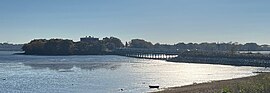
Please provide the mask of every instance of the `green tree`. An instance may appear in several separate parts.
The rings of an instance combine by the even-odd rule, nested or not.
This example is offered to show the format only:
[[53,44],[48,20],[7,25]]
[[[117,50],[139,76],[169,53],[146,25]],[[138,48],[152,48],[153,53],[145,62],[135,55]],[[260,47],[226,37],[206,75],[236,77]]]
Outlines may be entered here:
[[135,39],[131,40],[130,44],[129,44],[131,48],[152,48],[153,46],[154,45],[150,42],[144,41],[146,40],[138,39]]
[[105,37],[104,39],[103,37],[102,44],[104,44],[106,48],[110,51],[118,48],[124,47],[124,46],[120,39],[119,39],[115,37],[109,37],[111,38]]
[[61,55],[67,55],[72,54],[74,49],[74,45],[72,40],[68,40],[56,39],[51,39],[47,41],[44,45],[44,49],[46,50],[45,54]]
[[25,43],[23,47],[22,48],[24,52],[25,50],[25,54],[29,54],[46,55],[66,55],[73,54],[74,48],[74,44],[72,40],[55,39],[46,40],[44,39],[35,39],[37,40],[32,40],[30,43],[26,44]]
[[22,50],[25,51],[26,54],[43,54],[44,52],[44,45],[46,42],[46,40],[44,39],[37,39],[30,41],[30,43],[26,44],[23,45]]

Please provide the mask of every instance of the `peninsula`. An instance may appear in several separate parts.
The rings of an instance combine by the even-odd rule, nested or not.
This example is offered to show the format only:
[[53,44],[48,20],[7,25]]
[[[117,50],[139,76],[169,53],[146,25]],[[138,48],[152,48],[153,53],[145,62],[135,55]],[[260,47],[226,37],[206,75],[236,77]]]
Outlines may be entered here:
[[[106,37],[101,40],[98,38],[87,36],[82,38],[77,43],[71,40],[63,39],[52,39],[48,40],[44,39],[36,39],[24,45],[21,49],[26,52],[23,54],[32,55],[118,55],[131,57],[142,58],[161,59],[174,62],[198,63],[211,64],[222,64],[226,65],[247,66],[270,67],[270,54],[250,53],[242,53],[238,51],[265,51],[270,50],[269,45],[258,45],[255,43],[251,43],[241,44],[229,42],[230,43],[199,43],[201,44],[193,43],[184,44],[186,43],[180,43],[172,45],[164,44],[158,44],[160,43],[153,44],[149,42],[142,39],[133,39],[129,42],[126,42],[124,46],[121,40],[115,37]],[[155,57],[149,57],[149,55],[153,55]],[[171,56],[174,55],[174,57]]]

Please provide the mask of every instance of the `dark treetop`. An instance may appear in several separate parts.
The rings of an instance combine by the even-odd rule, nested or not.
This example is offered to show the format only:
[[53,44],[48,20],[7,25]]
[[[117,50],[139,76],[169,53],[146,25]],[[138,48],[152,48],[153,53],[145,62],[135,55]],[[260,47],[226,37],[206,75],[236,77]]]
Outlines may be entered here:
[[251,43],[241,44],[229,42],[230,43],[178,43],[173,45],[163,44],[155,43],[157,44],[152,44],[151,42],[143,40],[144,39],[133,39],[129,42],[126,42],[124,46],[120,39],[113,37],[106,37],[101,40],[97,38],[91,37],[84,37],[86,38],[81,38],[81,41],[77,42],[73,42],[72,40],[56,39],[44,40],[46,39],[37,39],[33,40],[27,44],[25,44],[22,48],[24,52],[25,50],[25,54],[38,55],[88,55],[93,54],[91,55],[98,54],[113,54],[114,50],[116,49],[120,49],[124,47],[126,48],[139,49],[163,50],[170,51],[188,51],[186,50],[195,51],[248,51],[260,51],[264,50],[265,51],[270,50],[270,49],[269,45],[259,45],[255,43]]
[[73,42],[72,40],[62,39],[52,39],[48,40],[42,39],[36,39],[31,41],[30,43],[26,44],[22,47],[23,51],[25,51],[25,54],[36,55],[95,55],[106,54],[110,54],[113,49],[120,48],[124,46],[121,41],[120,39],[114,37],[106,38],[103,38],[103,40],[99,40],[96,42]]

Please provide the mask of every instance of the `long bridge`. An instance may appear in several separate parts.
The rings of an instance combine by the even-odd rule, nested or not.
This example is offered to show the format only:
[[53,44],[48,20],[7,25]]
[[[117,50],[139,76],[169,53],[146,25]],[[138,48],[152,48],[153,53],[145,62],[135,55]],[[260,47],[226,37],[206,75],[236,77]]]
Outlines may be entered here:
[[122,48],[114,50],[114,53],[118,55],[123,56],[138,58],[151,59],[155,59],[166,60],[177,57],[180,52],[181,51],[176,50],[162,49],[153,49],[137,48]]

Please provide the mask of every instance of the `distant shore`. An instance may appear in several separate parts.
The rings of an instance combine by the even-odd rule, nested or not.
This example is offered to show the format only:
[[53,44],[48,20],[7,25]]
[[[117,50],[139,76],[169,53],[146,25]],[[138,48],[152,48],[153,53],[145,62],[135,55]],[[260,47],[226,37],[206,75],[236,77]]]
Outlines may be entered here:
[[80,56],[91,55],[114,55],[116,54],[110,53],[108,53],[104,54],[106,53],[102,54],[33,54],[19,53],[14,53],[14,55],[25,55],[38,56],[78,56],[82,55]]
[[210,52],[204,51],[206,52],[196,51],[191,51],[189,52],[185,52],[178,54],[178,57],[166,60],[168,61],[175,62],[196,63],[211,64],[234,65],[232,66],[247,66],[264,67],[270,67],[270,55],[265,54],[253,53],[237,53],[219,52]]
[[152,93],[270,93],[270,73],[259,73],[258,75],[254,76],[239,78],[235,79],[225,80],[215,81],[207,83],[202,83],[190,85],[179,87],[174,87],[168,88],[164,90]]

